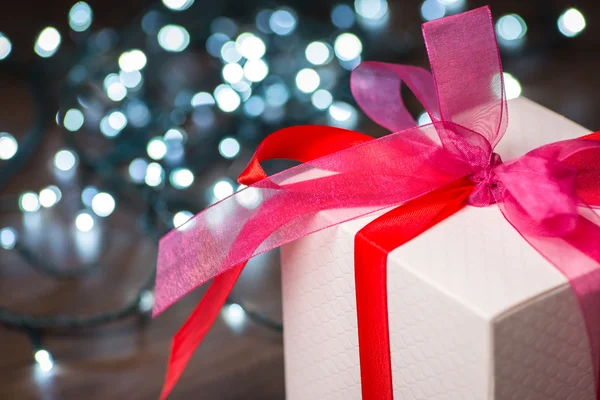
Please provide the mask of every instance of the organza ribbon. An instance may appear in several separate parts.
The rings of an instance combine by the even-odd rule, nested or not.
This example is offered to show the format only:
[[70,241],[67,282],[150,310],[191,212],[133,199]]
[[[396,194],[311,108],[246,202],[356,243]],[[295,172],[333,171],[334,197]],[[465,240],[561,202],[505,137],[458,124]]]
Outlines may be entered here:
[[[505,164],[493,150],[504,134],[508,121],[501,65],[489,8],[482,8],[425,24],[423,30],[433,74],[419,68],[379,63],[364,63],[352,73],[351,86],[356,101],[368,116],[394,133],[376,140],[362,134],[331,127],[307,126],[288,128],[274,133],[263,142],[239,180],[248,187],[213,205],[161,239],[159,250],[154,312],[155,316],[202,283],[215,278],[197,307],[174,338],[162,399],[170,393],[194,351],[212,325],[248,258],[315,232],[387,208],[396,207],[363,228],[355,238],[355,264],[359,349],[363,399],[393,399],[387,315],[386,254],[468,204],[479,207],[497,204],[508,222],[539,252],[568,279],[579,303],[587,329],[594,372],[598,377],[600,349],[600,219],[590,207],[600,206],[600,134],[549,144]],[[418,128],[400,99],[400,83],[405,82],[428,111],[433,123]],[[288,158],[304,163],[267,178],[259,162],[273,158]],[[327,219],[317,213],[327,210]]]

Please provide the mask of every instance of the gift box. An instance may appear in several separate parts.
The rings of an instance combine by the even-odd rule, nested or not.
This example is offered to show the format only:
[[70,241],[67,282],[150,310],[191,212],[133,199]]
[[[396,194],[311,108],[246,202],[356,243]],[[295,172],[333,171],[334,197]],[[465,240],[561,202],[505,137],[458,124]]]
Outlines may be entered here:
[[[502,69],[489,8],[481,8],[424,24],[423,31],[432,69],[365,61],[352,72],[350,84],[354,98],[366,115],[392,133],[378,139],[343,129],[313,125],[290,127],[273,133],[263,141],[238,181],[248,187],[212,206],[160,239],[154,311],[156,315],[198,286],[213,279],[202,300],[174,338],[162,399],[166,398],[221,309],[249,258],[282,245],[285,369],[288,399],[356,399],[371,400],[416,399],[600,399],[600,217],[593,207],[600,208],[600,131],[586,136],[587,130],[524,98],[506,102]],[[407,84],[433,121],[418,127],[401,100],[400,84]],[[277,157],[300,161],[300,165],[267,177],[260,163]]]
[[[507,400],[512,399],[594,399],[594,377],[586,331],[579,306],[566,278],[528,244],[504,218],[497,207],[466,207],[390,253],[387,262],[388,309],[394,398],[406,400],[419,399]],[[361,384],[358,345],[354,261],[354,237],[359,230],[375,218],[378,214],[337,225],[281,247],[286,392],[288,400],[318,399],[322,400],[361,399]],[[508,101],[510,120],[508,129],[497,151],[508,158],[519,157],[531,149],[551,142],[578,137],[590,131],[524,97]],[[316,217],[328,219],[328,211],[323,211]]]

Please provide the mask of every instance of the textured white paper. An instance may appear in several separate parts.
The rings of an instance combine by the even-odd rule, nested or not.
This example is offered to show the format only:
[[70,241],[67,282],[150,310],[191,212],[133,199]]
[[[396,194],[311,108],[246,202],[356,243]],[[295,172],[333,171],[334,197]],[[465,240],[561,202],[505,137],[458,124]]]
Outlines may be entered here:
[[[496,206],[485,208],[468,207],[389,254],[388,262],[388,302],[394,390],[395,399],[480,400],[573,400],[594,399],[594,381],[585,328],[576,301],[565,278],[522,239],[504,219]],[[286,245],[282,250],[282,267],[286,390],[288,400],[352,400],[361,398],[353,265],[354,234],[376,216],[371,216],[333,227]],[[584,135],[588,130],[524,98],[509,101],[509,129],[496,150],[504,160],[509,160],[543,144]]]

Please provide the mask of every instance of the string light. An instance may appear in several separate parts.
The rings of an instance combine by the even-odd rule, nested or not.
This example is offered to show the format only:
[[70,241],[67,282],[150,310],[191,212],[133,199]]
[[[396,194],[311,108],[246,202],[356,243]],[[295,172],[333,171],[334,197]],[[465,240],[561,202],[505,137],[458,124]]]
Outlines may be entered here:
[[158,42],[161,47],[165,50],[171,52],[180,52],[186,49],[189,44],[190,40],[190,36],[187,30],[181,26],[177,25],[165,25],[158,33]]
[[308,61],[314,65],[322,65],[330,61],[331,57],[331,52],[329,46],[323,42],[316,41],[309,44],[305,51],[305,55]]
[[148,163],[145,159],[137,158],[132,160],[128,168],[129,175],[131,180],[136,183],[143,183],[145,179]]
[[289,10],[285,9],[281,9],[272,13],[269,20],[269,27],[274,33],[278,35],[285,36],[291,34],[295,30],[297,22],[296,23],[296,18]]
[[223,79],[230,84],[234,84],[240,82],[244,77],[244,72],[243,67],[236,63],[228,63],[223,67],[222,71]]
[[36,362],[38,366],[41,371],[46,373],[52,370],[54,365],[54,361],[52,356],[47,350],[41,349],[35,352],[34,357]]
[[120,69],[125,72],[129,72],[138,71],[142,69],[146,66],[147,62],[147,58],[143,51],[136,49],[132,49],[134,50],[127,51],[121,54],[118,61]]
[[186,168],[177,168],[171,172],[169,179],[172,186],[177,189],[185,189],[189,187],[193,184],[194,180],[194,175],[192,171]]
[[18,144],[15,138],[10,134],[6,132],[2,132],[0,135],[0,160],[8,160],[12,158],[16,154],[18,150]]
[[386,0],[355,0],[355,9],[357,14],[362,17],[366,19],[373,20],[378,20],[383,18],[387,14],[388,10],[388,5]]
[[61,171],[69,171],[76,167],[78,159],[76,155],[73,151],[64,149],[59,151],[55,155],[54,160],[54,164],[57,169]]
[[93,198],[91,202],[91,207],[93,212],[97,215],[101,217],[107,217],[112,214],[115,208],[116,203],[113,197],[109,194],[105,192],[101,192],[96,194]]
[[334,45],[334,50],[337,57],[341,60],[345,61],[349,61],[355,59],[361,55],[362,51],[362,43],[359,38],[355,35],[351,33],[343,33],[338,36],[335,40]]
[[240,151],[240,146],[239,142],[235,139],[230,137],[226,137],[219,144],[219,151],[222,156],[229,159],[236,157]]
[[221,180],[216,183],[213,188],[213,192],[214,196],[217,200],[221,200],[233,194],[234,192],[233,186],[232,186],[230,182],[225,180]]
[[12,44],[8,37],[2,33],[0,31],[0,60],[3,60],[9,56],[12,50]]
[[499,18],[496,24],[496,32],[499,38],[499,39],[507,41],[515,41],[523,38],[527,31],[527,26],[524,20],[519,15],[515,14],[509,14],[511,15],[506,15]]
[[93,13],[91,8],[86,2],[80,1],[71,8],[69,12],[69,25],[73,31],[82,32],[86,30],[90,27],[92,23]]
[[247,32],[240,34],[236,40],[236,48],[242,56],[249,60],[257,60],[264,56],[266,50],[266,46],[264,42],[260,38],[253,34]]
[[163,4],[168,8],[172,10],[178,11],[182,11],[187,9],[193,5],[194,1],[195,0],[162,0]]
[[355,127],[357,123],[357,112],[355,108],[351,105],[347,103],[340,101],[336,101],[329,107],[328,120],[331,125],[349,129],[351,129]]
[[43,29],[38,36],[35,43],[34,50],[40,57],[46,58],[50,57],[54,55],[58,49],[61,42],[61,36],[59,32],[53,27],[50,26]]
[[90,213],[86,211],[81,211],[77,216],[75,220],[75,225],[78,231],[85,233],[90,232],[94,228],[95,222],[93,217]]
[[119,74],[119,78],[121,83],[127,88],[133,89],[139,86],[142,81],[142,74],[137,70],[135,70],[128,72],[121,70]]
[[256,117],[260,115],[264,112],[265,107],[265,103],[262,97],[258,96],[251,96],[244,104],[244,112],[247,116],[252,117]]
[[241,103],[241,99],[238,93],[229,86],[227,85],[219,85],[214,92],[214,97],[218,106],[222,111],[227,112],[233,112],[238,108]]
[[179,228],[183,225],[193,217],[193,213],[189,211],[184,210],[176,213],[173,217],[173,225],[175,228]]
[[245,63],[243,68],[244,72],[244,77],[252,82],[259,82],[266,78],[268,74],[269,70],[267,63],[264,60],[260,59],[258,60],[250,60]]
[[444,17],[446,13],[446,7],[441,3],[437,0],[425,0],[421,7],[421,15],[424,21],[430,21],[438,19]]
[[199,92],[194,95],[191,100],[191,106],[196,107],[208,105],[214,105],[215,101],[213,97],[210,93],[206,92]]
[[570,8],[561,15],[558,20],[558,26],[559,30],[564,36],[569,37],[574,37],[581,33],[585,29],[586,25],[585,17],[583,15],[580,11],[574,8]]
[[24,192],[19,198],[19,207],[21,211],[26,212],[37,212],[40,208],[40,203],[39,198],[37,194],[33,192]]
[[319,86],[320,82],[320,78],[316,71],[312,69],[308,68],[304,68],[298,72],[295,79],[297,87],[301,91],[305,93],[311,93],[316,90]]
[[349,28],[354,24],[355,20],[355,16],[354,12],[351,7],[345,4],[340,4],[335,6],[332,10],[331,17],[332,22],[334,26],[341,29],[345,29]]
[[222,314],[225,321],[232,329],[237,330],[241,328],[244,323],[246,315],[245,310],[238,304],[234,303],[225,307]]
[[248,209],[254,209],[258,207],[262,201],[262,196],[260,190],[257,188],[252,187],[248,187],[244,185],[239,185],[237,192],[238,192],[235,198],[238,203],[242,206]]
[[10,250],[14,248],[18,239],[18,234],[14,229],[9,227],[4,228],[0,229],[0,246],[6,250]]
[[93,186],[87,186],[82,190],[81,197],[82,204],[87,207],[91,207],[92,201],[95,196],[99,193],[99,189],[97,187]]
[[519,81],[512,75],[510,73],[504,72],[503,74],[506,94],[507,100],[518,98],[521,94],[522,89]]
[[53,185],[51,185],[41,190],[39,194],[39,200],[41,207],[48,208],[52,207],[58,203],[62,197],[62,194],[59,188]]
[[160,160],[164,158],[167,152],[167,147],[162,137],[155,137],[150,140],[147,145],[147,153],[149,157],[155,160]]
[[421,113],[418,119],[418,125],[421,126],[426,125],[432,123],[432,121],[430,115],[426,112],[422,112],[424,113]]
[[161,165],[153,162],[147,165],[145,177],[144,179],[146,184],[151,187],[158,187],[163,183],[164,177],[165,172]]
[[72,132],[79,130],[83,126],[84,122],[84,115],[80,110],[76,109],[71,109],[66,112],[63,120],[63,124],[66,129]]
[[155,300],[154,293],[150,290],[144,290],[139,294],[138,308],[139,312],[145,314],[151,312],[154,306]]
[[333,98],[330,92],[324,89],[320,89],[313,93],[311,97],[311,101],[314,106],[318,109],[323,110],[327,109],[333,102]]

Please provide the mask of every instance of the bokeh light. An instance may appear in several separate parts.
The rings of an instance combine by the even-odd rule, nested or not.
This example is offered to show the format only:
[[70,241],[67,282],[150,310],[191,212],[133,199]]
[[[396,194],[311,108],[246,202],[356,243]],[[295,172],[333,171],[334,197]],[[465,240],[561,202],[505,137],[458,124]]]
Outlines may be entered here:
[[26,212],[35,212],[39,210],[41,205],[39,198],[37,194],[33,192],[24,192],[19,198],[19,207],[21,211]]
[[500,17],[496,24],[496,32],[500,40],[512,41],[522,39],[525,35],[527,31],[527,26],[524,20],[519,15],[515,14],[511,14]]
[[118,61],[120,69],[126,72],[139,71],[145,67],[147,63],[147,58],[144,52],[138,49],[132,49],[134,50],[127,51],[121,54]]
[[311,97],[311,102],[317,109],[324,110],[326,109],[332,104],[333,98],[330,92],[324,89],[320,89],[315,92]]
[[69,25],[71,29],[77,32],[82,32],[86,30],[91,26],[93,17],[93,13],[91,7],[85,2],[81,1],[72,6],[69,12]]
[[101,192],[96,194],[93,198],[91,202],[91,207],[93,212],[97,215],[101,217],[107,217],[112,214],[116,206],[116,203],[113,196],[105,192]]
[[382,19],[386,15],[388,11],[388,5],[386,0],[355,0],[355,9],[357,14],[365,19],[376,20]]
[[339,4],[334,6],[331,13],[331,19],[334,26],[340,29],[345,29],[349,28],[354,24],[355,20],[355,15],[353,9],[349,6],[345,4]]
[[63,171],[69,171],[76,167],[78,160],[76,155],[73,151],[64,149],[59,151],[55,155],[54,160],[54,164],[57,169]]
[[62,194],[59,188],[53,185],[52,185],[45,188],[40,191],[39,196],[40,205],[45,208],[48,208],[52,207],[58,203],[62,197]]
[[57,29],[50,26],[43,29],[38,36],[35,43],[34,50],[40,57],[47,58],[53,56],[59,48],[61,41],[61,36]]
[[170,175],[169,180],[172,186],[177,189],[184,189],[190,187],[193,183],[195,178],[193,172],[186,168],[178,168],[173,170]]
[[232,112],[236,110],[241,103],[240,95],[228,85],[220,85],[215,89],[214,96],[218,106],[222,111],[227,112]]
[[11,250],[15,246],[18,239],[18,234],[14,229],[9,227],[4,228],[0,229],[0,246],[6,250]]
[[446,7],[441,3],[437,0],[425,0],[421,7],[421,15],[424,21],[430,21],[438,19],[444,17],[446,13]]
[[320,83],[320,78],[318,74],[315,70],[308,68],[304,68],[297,73],[295,80],[297,86],[299,90],[305,93],[311,93],[315,91],[319,87]]
[[66,112],[63,120],[63,124],[66,129],[72,132],[79,130],[83,126],[84,122],[84,115],[80,110],[76,109],[71,109]]
[[519,81],[512,75],[510,73],[504,72],[503,75],[506,94],[507,100],[509,100],[517,98],[521,95],[522,89]]
[[195,0],[162,0],[163,4],[168,8],[172,10],[178,11],[182,11],[187,9],[193,5],[194,1]]
[[154,137],[148,142],[147,147],[147,153],[149,157],[155,160],[160,160],[164,158],[167,153],[167,147],[162,137]]
[[244,72],[244,77],[252,82],[259,82],[266,78],[268,74],[269,70],[268,66],[264,60],[260,59],[258,60],[249,60],[245,63],[243,68]]
[[136,183],[140,183],[144,182],[146,174],[148,163],[147,161],[141,158],[136,158],[130,162],[128,169],[129,176],[132,181]]
[[357,125],[358,115],[357,110],[351,105],[347,103],[340,101],[334,101],[328,110],[328,121],[330,125],[348,129],[353,129]]
[[244,57],[249,60],[257,60],[264,56],[266,50],[266,46],[262,39],[253,34],[249,33],[243,33],[239,35],[236,41],[236,47],[239,53]]
[[174,214],[173,219],[173,225],[175,228],[179,228],[183,225],[193,217],[193,213],[189,211],[183,210]]
[[341,60],[345,61],[349,61],[355,59],[361,55],[362,51],[362,43],[359,38],[355,35],[351,33],[343,33],[338,36],[335,40],[334,45],[334,50],[337,57]]
[[219,144],[219,151],[222,156],[229,159],[236,157],[240,151],[240,145],[238,141],[234,138],[226,137]]
[[269,26],[272,31],[276,34],[282,36],[291,34],[296,28],[297,22],[296,18],[292,12],[286,9],[281,9],[272,13],[269,20]]
[[558,20],[558,26],[559,30],[564,36],[569,37],[575,37],[584,30],[586,26],[586,22],[585,18],[581,12],[575,8],[570,8],[561,15]]
[[14,137],[10,134],[6,132],[2,132],[0,135],[0,160],[6,160],[10,159],[17,153],[18,149],[18,143]]
[[145,180],[146,184],[151,187],[158,187],[163,183],[165,174],[164,170],[160,164],[154,162],[149,164],[146,169]]
[[12,50],[12,44],[8,37],[2,33],[0,31],[0,60],[4,60],[7,56],[8,57]]
[[77,230],[84,233],[90,232],[94,227],[95,223],[94,218],[88,211],[82,211],[76,216],[75,221],[75,225]]
[[330,61],[331,57],[331,51],[329,46],[323,42],[317,41],[309,44],[305,51],[305,55],[308,61],[314,65],[322,65]]
[[225,180],[220,180],[214,185],[213,189],[213,193],[214,197],[218,200],[221,200],[233,194],[234,193],[234,189],[232,185],[229,181]]
[[165,50],[171,52],[180,52],[186,49],[189,44],[190,40],[190,36],[187,30],[181,26],[177,25],[165,25],[158,33],[158,42],[161,47]]

